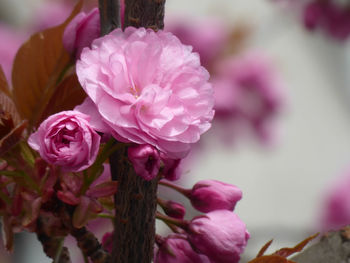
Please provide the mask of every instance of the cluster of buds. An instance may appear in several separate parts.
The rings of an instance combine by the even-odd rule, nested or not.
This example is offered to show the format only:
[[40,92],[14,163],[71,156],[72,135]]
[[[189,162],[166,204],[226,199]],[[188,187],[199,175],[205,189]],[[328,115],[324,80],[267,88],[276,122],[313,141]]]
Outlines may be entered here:
[[184,219],[185,214],[185,210],[184,206],[176,202],[171,201],[157,200],[166,215],[157,212],[157,218],[165,222],[170,228],[174,232],[165,238],[158,235],[156,239],[157,247],[155,258],[155,262],[159,263],[184,262],[199,262],[226,263],[239,262],[240,256],[243,252],[249,238],[249,234],[246,229],[246,225],[241,220],[233,211],[237,202],[242,198],[242,193],[240,189],[235,186],[214,180],[204,180],[197,183],[190,189],[185,189],[161,179],[160,185],[172,188],[187,197],[195,209],[206,214],[197,216],[190,220]]

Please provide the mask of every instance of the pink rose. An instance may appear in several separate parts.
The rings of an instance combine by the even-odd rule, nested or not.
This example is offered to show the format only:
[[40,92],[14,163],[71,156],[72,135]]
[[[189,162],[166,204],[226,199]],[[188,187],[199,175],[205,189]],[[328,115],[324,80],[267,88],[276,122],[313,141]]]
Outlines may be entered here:
[[196,183],[188,196],[194,208],[202,212],[206,213],[211,211],[224,209],[228,210],[233,211],[236,204],[242,197],[242,191],[237,187],[233,185],[214,180],[203,180]]
[[92,165],[95,160],[98,153],[100,141],[100,136],[94,131],[89,123],[89,116],[76,111],[64,111],[48,117],[39,127],[38,130],[29,137],[28,142],[33,149],[39,152],[42,158],[49,163],[62,167],[66,171],[73,171],[75,172],[83,170]]
[[[208,130],[214,114],[213,107],[214,100],[212,86],[208,82],[209,74],[200,64],[198,54],[191,52],[191,47],[183,45],[173,34],[162,31],[155,32],[149,29],[128,27],[123,31],[118,29],[103,37],[94,41],[91,49],[85,47],[77,64],[77,75],[83,88],[94,103],[96,108],[104,122],[111,128],[112,134],[118,141],[152,145],[172,158],[184,158],[189,150],[191,145],[199,140],[201,134]],[[94,110],[92,106],[90,111]]]
[[68,25],[65,30],[63,36],[63,42],[65,49],[71,53],[75,53],[77,58],[79,58],[82,50],[85,47],[89,47],[94,39],[98,38],[100,35],[100,16],[98,8],[95,8],[87,14],[83,12],[79,13]]
[[159,171],[160,167],[160,159],[158,151],[153,147],[149,145],[138,145],[136,146],[132,146],[128,148],[128,155],[129,159],[133,165],[135,172],[145,180],[150,180],[154,179],[157,175]]
[[187,240],[186,236],[178,234],[172,234],[165,239],[160,245],[156,255],[155,263],[194,263],[192,262],[201,263],[210,263],[209,259],[205,256],[198,253],[194,251],[191,245]]
[[208,256],[211,262],[230,263],[235,263],[239,262],[240,256],[243,252],[248,240],[250,236],[246,229],[246,225],[242,222],[236,214],[227,210],[216,210],[205,215],[196,217],[189,223],[189,239],[196,249],[207,256]]

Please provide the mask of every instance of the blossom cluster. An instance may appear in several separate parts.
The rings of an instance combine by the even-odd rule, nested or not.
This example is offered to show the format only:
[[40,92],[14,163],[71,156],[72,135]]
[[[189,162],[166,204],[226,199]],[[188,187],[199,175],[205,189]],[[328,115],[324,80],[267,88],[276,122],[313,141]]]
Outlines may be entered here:
[[[191,189],[183,189],[168,182],[179,179],[181,172],[180,164],[191,148],[210,127],[214,114],[214,94],[208,71],[201,64],[199,54],[192,51],[192,47],[184,44],[173,34],[162,30],[155,32],[150,29],[129,27],[124,29],[117,29],[100,38],[99,10],[94,9],[88,13],[79,13],[66,27],[62,37],[64,50],[70,55],[70,62],[75,60],[75,67],[58,74],[63,80],[57,80],[58,86],[65,82],[65,77],[73,68],[86,98],[82,103],[46,116],[40,124],[31,123],[14,144],[1,156],[0,179],[0,213],[3,218],[7,248],[12,249],[13,233],[25,230],[37,233],[48,256],[53,257],[48,248],[54,246],[57,237],[64,237],[86,231],[88,220],[99,218],[114,218],[114,196],[118,190],[118,181],[112,180],[109,162],[110,155],[118,149],[125,149],[127,164],[134,169],[135,174],[147,181],[156,180],[159,184],[176,189],[190,200],[193,207],[204,214],[185,221],[186,209],[183,205],[175,201],[158,198],[158,203],[165,213],[157,212],[157,218],[164,221],[175,232],[166,238],[156,235],[156,245],[155,262],[226,262],[238,262],[249,237],[245,224],[233,211],[237,202],[242,198],[242,191],[235,186],[214,180],[201,180]],[[15,128],[14,121],[7,113],[0,113],[1,123]],[[111,250],[111,235],[107,234],[103,240],[103,248]],[[92,238],[87,242],[99,242]],[[0,131],[6,135],[6,129]],[[96,248],[102,247],[97,243]]]

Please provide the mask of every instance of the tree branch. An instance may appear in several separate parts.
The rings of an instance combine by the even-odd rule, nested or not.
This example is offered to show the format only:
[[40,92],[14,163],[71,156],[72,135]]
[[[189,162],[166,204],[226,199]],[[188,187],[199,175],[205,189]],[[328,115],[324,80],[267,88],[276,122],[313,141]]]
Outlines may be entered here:
[[164,28],[164,20],[165,0],[125,0],[125,8],[124,25],[125,27],[129,26],[150,28],[156,31]]
[[114,29],[120,27],[120,7],[119,0],[99,0],[99,5],[100,15],[101,27],[100,25],[101,30],[101,34],[102,36],[109,33],[110,32]]

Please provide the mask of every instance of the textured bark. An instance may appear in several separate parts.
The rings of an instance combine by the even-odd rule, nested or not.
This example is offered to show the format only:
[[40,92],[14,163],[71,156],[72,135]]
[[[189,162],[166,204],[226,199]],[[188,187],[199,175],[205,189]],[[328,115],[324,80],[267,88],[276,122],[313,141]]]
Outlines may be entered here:
[[125,7],[124,26],[144,27],[151,28],[156,31],[164,28],[164,12],[165,0],[125,0]]
[[113,30],[114,29],[120,27],[120,9],[119,0],[99,0],[100,19],[101,21],[101,35],[103,35],[107,34]]
[[157,180],[147,181],[136,175],[132,166],[127,159],[127,149],[126,147],[114,153],[110,158],[111,168],[113,179],[119,181],[118,190],[115,197],[116,216],[115,221],[114,240],[112,258],[113,263],[119,263],[123,262],[134,263],[148,263],[152,261],[153,257],[153,249],[155,238],[155,215],[157,200],[156,202]]
[[324,235],[319,242],[311,246],[296,256],[291,259],[298,263],[341,263],[350,262],[350,228],[349,226],[337,232],[330,232]]
[[[125,147],[112,154],[110,160],[112,179],[119,182],[118,190],[115,196],[115,201],[116,215],[114,225],[114,231],[112,259],[112,263],[148,263],[152,261],[153,257],[153,249],[155,238],[155,215],[157,203],[157,179],[150,181],[146,181],[139,177],[134,171],[133,167],[127,159],[127,148]],[[163,29],[164,25],[164,10],[165,0],[125,0],[125,17],[124,26],[145,27],[151,28],[154,30]],[[119,20],[119,0],[99,0],[99,4],[101,16],[101,35],[105,34],[109,32],[120,25]]]
[[[37,220],[37,232],[36,232],[38,240],[40,241],[43,247],[43,251],[44,251],[46,255],[54,261],[58,250],[61,239],[60,237],[53,237],[49,236],[44,232],[44,228],[41,220],[40,217]],[[63,247],[61,251],[60,257],[56,263],[71,263],[69,252],[67,248]]]

